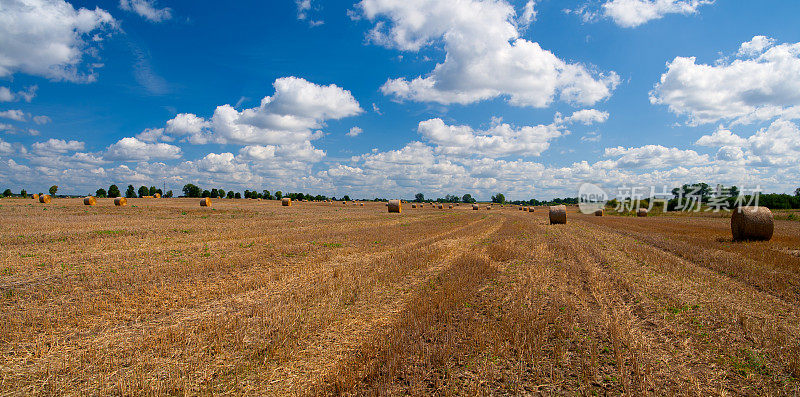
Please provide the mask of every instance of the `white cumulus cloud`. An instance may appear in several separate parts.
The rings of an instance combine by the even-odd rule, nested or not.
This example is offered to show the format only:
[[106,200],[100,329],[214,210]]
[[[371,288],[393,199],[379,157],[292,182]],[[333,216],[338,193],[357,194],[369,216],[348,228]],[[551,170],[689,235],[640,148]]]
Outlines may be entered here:
[[375,24],[369,35],[370,40],[381,45],[407,51],[417,51],[442,39],[446,56],[428,75],[410,79],[402,78],[390,79],[380,88],[385,95],[394,95],[397,99],[446,104],[467,104],[503,96],[514,106],[546,107],[556,98],[572,104],[590,105],[608,98],[619,82],[619,77],[613,72],[606,74],[594,72],[591,68],[577,63],[567,63],[537,43],[520,38],[515,9],[504,0],[492,1],[467,0],[447,2],[435,0],[364,0],[357,5],[365,17]]
[[170,19],[172,16],[171,9],[167,7],[163,8],[158,8],[155,0],[120,0],[120,8],[126,11],[130,11],[135,13],[151,22],[159,22]]
[[663,74],[650,95],[650,103],[667,105],[674,114],[688,116],[691,124],[701,124],[726,120],[744,124],[776,118],[800,118],[800,43],[773,45],[771,40],[758,36],[749,42],[742,44],[739,52],[743,56],[732,61],[720,60],[712,65],[698,64],[695,57],[677,57],[667,64],[667,71]]
[[134,137],[126,137],[111,145],[107,148],[103,157],[108,160],[133,161],[140,161],[176,159],[181,157],[181,150],[179,147],[164,143],[148,143]]
[[108,12],[99,8],[92,10],[84,8],[76,9],[69,3],[63,0],[4,0],[0,13],[0,77],[9,76],[17,72],[46,77],[55,80],[80,81],[91,81],[95,78],[93,70],[96,66],[84,64],[85,55],[94,53],[102,33],[116,27],[116,21]]
[[611,19],[618,25],[622,27],[631,28],[639,26],[653,20],[660,19],[669,14],[684,14],[684,15],[697,13],[699,8],[704,5],[712,4],[715,0],[609,0],[602,4],[602,11],[603,15]]

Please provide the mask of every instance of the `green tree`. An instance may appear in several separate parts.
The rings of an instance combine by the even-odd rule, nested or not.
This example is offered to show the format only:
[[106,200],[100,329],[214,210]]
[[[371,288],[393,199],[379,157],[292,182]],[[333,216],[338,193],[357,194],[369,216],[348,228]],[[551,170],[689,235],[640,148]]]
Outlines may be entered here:
[[56,196],[57,190],[58,192],[58,186],[56,185],[54,185],[49,188],[49,192],[51,196]]
[[276,200],[281,200],[283,196],[283,193],[281,191],[277,191],[276,190],[275,195]]
[[12,191],[10,189],[6,189],[3,193],[4,198],[5,197],[9,197],[13,195]]
[[132,198],[136,197],[136,193],[135,189],[133,185],[129,185],[127,188],[125,195],[126,198]]
[[232,191],[228,191],[227,194],[227,198],[229,199],[233,199],[235,197],[235,193]]
[[101,198],[105,198],[107,197],[107,193],[105,189],[101,188],[95,192],[95,197]]
[[213,198],[217,198],[219,197],[219,193],[218,189],[214,188],[212,188],[212,190],[210,192],[210,197]]
[[149,189],[145,186],[140,186],[140,188],[138,190],[138,195],[140,198],[145,196],[149,195]]
[[172,198],[173,196],[173,192],[172,190],[168,190],[163,196],[165,198]]
[[462,197],[461,201],[465,203],[474,203],[475,201],[475,199],[470,195],[472,194],[464,194]]
[[272,200],[273,198],[271,194],[268,190],[263,190],[262,195],[263,193],[263,198],[268,200]]
[[152,186],[149,188],[148,195],[153,196],[157,193],[157,190],[155,186]]
[[24,189],[22,189],[20,194],[23,198],[27,198],[28,196],[27,191]]
[[218,194],[220,198],[224,198],[226,194],[225,190],[221,189],[218,189]]
[[348,196],[350,195],[344,195],[342,200],[345,201],[351,201],[350,197]]
[[505,202],[505,198],[503,194],[501,193],[497,193],[496,195],[491,197],[492,202],[495,203],[504,204]]
[[237,199],[241,199],[241,194],[238,192],[236,192],[234,196]]
[[203,190],[201,197],[206,198],[206,197],[210,197],[210,191],[208,190]]
[[199,198],[200,197],[202,192],[200,188],[197,186],[193,184],[186,184],[182,189],[183,193],[185,197],[195,198]]
[[107,191],[108,197],[112,198],[116,198],[120,196],[121,194],[118,186],[112,184]]
[[796,197],[800,197],[800,188],[797,188],[794,193]]
[[415,196],[415,201],[418,202],[424,202],[425,198],[423,193],[417,193]]

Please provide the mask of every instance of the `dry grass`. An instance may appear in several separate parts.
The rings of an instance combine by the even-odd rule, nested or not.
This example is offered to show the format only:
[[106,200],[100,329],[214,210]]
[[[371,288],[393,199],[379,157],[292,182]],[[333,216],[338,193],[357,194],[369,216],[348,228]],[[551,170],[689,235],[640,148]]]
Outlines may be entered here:
[[128,207],[114,207],[112,199],[98,199],[97,206],[84,206],[81,199],[60,199],[45,207],[30,200],[0,200],[0,214],[5,226],[0,233],[0,291],[3,295],[0,316],[0,394],[354,394],[526,394],[733,395],[798,394],[800,359],[800,222],[777,220],[772,241],[733,243],[728,219],[661,216],[638,219],[572,214],[568,225],[550,226],[547,212],[522,213],[512,207],[491,211],[472,211],[470,206],[389,215],[381,202],[354,207],[312,203],[282,209],[279,201],[218,200],[212,208],[199,208],[195,199],[130,200]]

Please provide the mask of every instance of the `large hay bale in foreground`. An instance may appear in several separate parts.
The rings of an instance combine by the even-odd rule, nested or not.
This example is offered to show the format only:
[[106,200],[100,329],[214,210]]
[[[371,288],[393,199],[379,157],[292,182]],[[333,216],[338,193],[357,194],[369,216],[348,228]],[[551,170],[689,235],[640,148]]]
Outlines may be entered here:
[[201,207],[210,207],[212,203],[211,204],[211,199],[208,197],[201,199],[200,204]]
[[774,218],[771,210],[765,207],[758,207],[751,206],[747,207],[738,207],[733,210],[731,218],[731,228],[734,241],[755,240],[769,241],[772,237],[774,230]]
[[647,217],[649,212],[647,209],[641,208],[637,210],[637,217]]
[[604,211],[603,209],[599,209],[594,212],[595,217],[596,216],[598,216],[602,217],[604,215]]
[[96,198],[92,196],[86,196],[83,201],[84,205],[93,206],[97,205],[96,204]]
[[566,224],[567,220],[567,215],[566,206],[562,205],[556,206],[549,206],[549,216],[550,224]]
[[388,212],[393,213],[401,213],[402,211],[402,204],[400,200],[390,200],[387,204]]
[[33,200],[38,200],[39,198],[39,194],[33,194],[32,197]]
[[124,197],[116,197],[114,201],[115,206],[126,206],[127,204],[127,199]]
[[49,204],[51,201],[51,196],[49,195],[44,194],[39,196],[39,201],[40,203]]
[[291,198],[285,197],[284,199],[283,197],[281,201],[282,205],[283,206],[290,206],[292,205],[292,201]]
[[479,210],[479,205],[477,204],[473,204],[472,207],[473,210]]

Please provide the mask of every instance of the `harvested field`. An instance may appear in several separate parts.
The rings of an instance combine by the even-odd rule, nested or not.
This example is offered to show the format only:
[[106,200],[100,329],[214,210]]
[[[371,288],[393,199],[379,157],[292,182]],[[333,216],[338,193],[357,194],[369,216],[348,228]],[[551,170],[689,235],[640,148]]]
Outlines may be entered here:
[[352,395],[421,394],[496,395],[500,394],[639,395],[796,395],[800,388],[800,222],[775,218],[774,236],[769,242],[733,242],[728,218],[660,215],[643,218],[583,215],[568,207],[569,223],[551,227],[547,211],[521,212],[513,207],[474,212],[471,206],[388,213],[384,202],[344,207],[311,202],[282,207],[280,201],[215,200],[212,207],[199,207],[197,199],[129,199],[126,207],[115,207],[112,199],[97,199],[97,206],[83,206],[83,199],[55,199],[47,206],[26,199],[0,199],[0,245],[0,288],[2,304],[0,315],[0,394],[138,395],[143,394],[347,394]]

